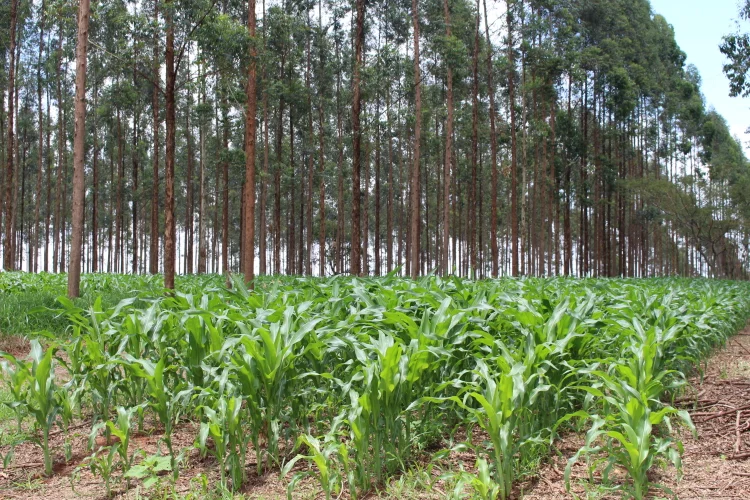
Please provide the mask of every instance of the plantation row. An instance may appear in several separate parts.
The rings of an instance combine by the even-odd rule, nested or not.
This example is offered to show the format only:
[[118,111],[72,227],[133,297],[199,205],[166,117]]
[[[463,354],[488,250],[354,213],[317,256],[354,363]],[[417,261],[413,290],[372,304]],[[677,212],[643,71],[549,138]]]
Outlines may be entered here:
[[[223,277],[188,278],[175,296],[162,295],[155,282],[142,294],[106,309],[98,299],[87,309],[60,298],[71,333],[65,337],[50,335],[44,346],[34,340],[30,358],[20,359],[5,353],[4,375],[18,420],[32,418],[48,475],[52,472],[49,432],[81,418],[92,423],[92,435],[116,436],[111,446],[99,451],[95,469],[110,488],[111,481],[152,481],[154,470],[170,470],[176,480],[185,451],[171,441],[176,425],[185,420],[202,422],[194,444],[217,461],[223,487],[238,490],[249,475],[279,468],[289,478],[290,495],[303,476],[313,475],[328,498],[344,489],[355,499],[426,454],[445,447],[446,438],[480,426],[489,441],[453,444],[477,453],[476,475],[461,475],[462,488],[484,498],[507,498],[519,473],[536,464],[563,429],[587,430],[586,445],[575,458],[588,454],[627,471],[628,483],[621,486],[636,498],[643,498],[650,487],[647,471],[657,460],[668,459],[679,467],[679,445],[669,434],[678,421],[692,428],[689,417],[666,403],[684,381],[684,374],[743,325],[750,314],[750,286],[740,283],[676,279],[646,280],[601,280],[547,279],[471,281],[430,277],[415,281],[398,278],[263,279],[251,293],[236,279],[232,291],[221,287]],[[165,456],[142,458],[129,439],[149,425],[160,434]],[[0,275],[0,299],[20,289],[6,284],[15,279],[33,286],[52,287],[54,277]],[[145,278],[89,277],[88,285],[106,293],[112,280],[144,287]],[[54,364],[62,365],[69,374],[62,380],[55,378]],[[451,451],[443,450],[433,456],[436,461]]]

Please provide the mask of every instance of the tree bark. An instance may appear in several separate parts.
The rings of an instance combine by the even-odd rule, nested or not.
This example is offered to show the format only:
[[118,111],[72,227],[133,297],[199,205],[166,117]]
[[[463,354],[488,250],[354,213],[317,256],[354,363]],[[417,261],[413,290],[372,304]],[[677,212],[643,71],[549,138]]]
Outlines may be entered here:
[[415,116],[413,164],[411,174],[410,197],[411,203],[410,258],[410,274],[413,279],[419,275],[420,263],[419,241],[420,209],[419,201],[420,197],[420,162],[421,124],[422,118],[420,61],[419,42],[419,24],[418,1],[412,0],[412,16],[414,52],[413,57],[415,92]]
[[98,104],[98,99],[99,85],[98,79],[95,79],[94,90],[94,112],[93,145],[92,176],[92,217],[91,224],[92,240],[91,247],[92,251],[91,264],[91,272],[95,273],[99,271],[99,266],[98,262],[99,258],[98,212],[99,180],[98,163],[99,155],[98,132],[97,127],[98,123],[96,111]]
[[[152,97],[152,105],[153,155],[151,214],[150,246],[149,261],[149,272],[157,275],[159,267],[159,161],[160,147],[159,138],[160,134],[159,103],[159,88],[157,84],[160,78],[159,47],[159,36],[155,32],[153,46],[153,65],[152,76],[153,80]],[[159,0],[154,0],[154,21],[158,24],[159,10]]]
[[325,133],[324,108],[323,80],[324,64],[324,46],[323,42],[324,38],[322,19],[322,0],[319,0],[318,6],[319,12],[319,28],[321,37],[319,65],[319,75],[320,77],[318,110],[319,118],[319,205],[319,276],[325,276],[326,252],[325,254],[326,232],[325,181],[325,151],[324,147]]
[[7,163],[6,177],[5,216],[4,265],[5,270],[13,270],[12,227],[13,215],[12,206],[14,167],[14,107],[15,79],[16,29],[18,0],[11,0],[10,7],[9,61],[8,82],[8,104],[7,155],[6,159]]
[[490,37],[487,10],[487,1],[483,0],[484,13],[485,17],[485,31],[487,46],[487,79],[489,99],[490,140],[491,148],[491,212],[490,223],[491,243],[492,277],[498,277],[500,271],[499,269],[498,226],[498,168],[497,155],[498,151],[496,125],[495,89],[493,82],[493,77],[492,56],[493,52]]
[[174,214],[174,207],[175,203],[174,194],[175,142],[176,117],[175,106],[175,92],[176,74],[174,41],[175,37],[174,24],[171,8],[172,0],[164,0],[168,5],[166,9],[166,21],[167,29],[165,55],[166,65],[166,85],[165,94],[166,116],[166,142],[165,165],[165,237],[164,260],[164,282],[165,288],[174,290],[175,285],[175,242],[176,228]]
[[352,220],[351,243],[351,255],[350,270],[351,274],[356,276],[361,274],[360,211],[360,194],[361,146],[361,129],[360,125],[361,103],[361,68],[363,61],[365,6],[365,0],[356,0],[356,21],[355,54],[353,82],[352,122],[353,150],[352,191]]
[[[447,276],[450,272],[449,256],[450,236],[450,204],[451,166],[453,154],[453,146],[452,142],[453,136],[454,105],[453,86],[453,72],[450,61],[446,61],[447,70],[446,83],[447,87],[446,92],[446,98],[447,116],[445,128],[445,145],[443,177],[443,242],[442,263],[441,267],[443,276]],[[449,5],[449,0],[443,0],[443,6],[446,29],[446,35],[449,40],[452,36],[451,19]]]
[[33,262],[31,266],[32,272],[36,273],[38,269],[39,239],[39,228],[40,210],[42,194],[42,185],[44,158],[44,124],[42,94],[42,74],[45,28],[45,15],[46,1],[42,0],[40,15],[40,33],[38,57],[37,72],[37,92],[38,114],[38,167],[36,189],[36,196],[34,213],[33,240],[32,248],[34,249]]
[[90,0],[80,0],[78,14],[78,39],[76,51],[76,93],[74,113],[75,126],[74,139],[73,183],[72,236],[68,277],[68,297],[73,298],[80,296],[81,255],[84,219],[85,181],[84,177],[85,145],[86,86],[88,32],[90,4]]
[[477,270],[477,226],[478,220],[476,212],[478,202],[477,198],[478,156],[478,94],[479,88],[478,69],[479,47],[479,26],[480,22],[479,9],[479,3],[477,0],[477,10],[475,24],[475,28],[474,47],[472,61],[473,86],[472,91],[472,126],[471,149],[471,180],[469,196],[468,244],[470,272],[470,277],[475,279]]
[[516,1],[506,0],[507,10],[506,15],[508,31],[508,64],[509,68],[508,77],[509,106],[510,112],[511,156],[511,217],[512,261],[512,276],[518,276],[519,272],[519,250],[518,246],[519,234],[518,212],[517,157],[516,119],[515,104],[515,67],[513,41],[513,17],[512,10]]
[[256,80],[257,50],[255,45],[256,25],[255,0],[248,0],[248,31],[252,40],[250,46],[250,57],[246,90],[247,105],[246,109],[245,146],[245,186],[243,202],[244,207],[243,258],[244,263],[242,267],[246,282],[252,287],[254,275],[255,206],[255,161],[257,100],[256,95]]

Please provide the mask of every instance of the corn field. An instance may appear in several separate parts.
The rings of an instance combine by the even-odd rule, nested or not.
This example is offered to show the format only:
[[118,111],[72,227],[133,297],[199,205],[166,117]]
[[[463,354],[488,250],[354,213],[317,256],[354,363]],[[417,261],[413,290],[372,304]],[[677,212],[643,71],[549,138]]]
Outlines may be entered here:
[[[618,486],[626,496],[640,499],[661,485],[650,483],[648,471],[657,463],[671,462],[679,471],[681,446],[675,428],[692,429],[690,417],[669,404],[702,360],[741,328],[750,314],[750,286],[744,283],[681,279],[508,279],[484,281],[431,277],[414,281],[393,276],[381,278],[262,278],[250,292],[239,278],[227,289],[221,276],[182,278],[175,294],[164,294],[156,277],[85,276],[83,302],[59,298],[54,313],[68,326],[64,335],[45,332],[33,340],[29,357],[2,353],[2,374],[10,399],[4,401],[21,423],[29,421],[48,475],[53,473],[49,434],[78,422],[90,423],[93,453],[90,463],[105,484],[152,485],[157,471],[168,471],[172,481],[179,477],[186,450],[172,442],[174,429],[183,421],[201,422],[192,446],[217,464],[222,488],[239,492],[250,476],[278,469],[287,480],[290,498],[300,483],[314,481],[322,496],[359,498],[426,457],[434,462],[460,448],[476,454],[475,468],[459,474],[454,495],[481,498],[509,498],[520,474],[548,455],[552,443],[567,431],[585,432],[585,444],[569,462],[565,481],[575,460],[588,460],[606,470],[626,471],[627,480]],[[0,275],[0,300],[64,285],[64,277],[7,273]],[[131,443],[131,436],[145,430],[158,434],[163,454],[146,457]],[[104,305],[101,297],[114,291],[146,290],[111,306]],[[474,434],[484,436],[479,441],[456,437]],[[104,435],[103,445],[95,445],[95,437]]]

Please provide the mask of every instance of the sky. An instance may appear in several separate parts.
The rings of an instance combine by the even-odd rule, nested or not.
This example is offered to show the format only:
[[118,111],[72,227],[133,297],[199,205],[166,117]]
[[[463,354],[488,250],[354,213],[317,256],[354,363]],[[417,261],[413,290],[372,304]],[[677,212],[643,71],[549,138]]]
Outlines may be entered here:
[[[702,78],[702,91],[705,97],[707,107],[713,107],[726,119],[732,133],[741,140],[745,148],[746,154],[750,155],[750,134],[744,134],[750,126],[750,98],[730,97],[728,80],[721,69],[726,60],[718,47],[723,36],[736,30],[736,22],[739,8],[737,0],[651,0],[652,8],[655,13],[663,15],[669,24],[673,26],[677,43],[687,56],[686,64],[692,64],[696,66]],[[750,31],[750,26],[746,21],[740,26],[743,31]]]

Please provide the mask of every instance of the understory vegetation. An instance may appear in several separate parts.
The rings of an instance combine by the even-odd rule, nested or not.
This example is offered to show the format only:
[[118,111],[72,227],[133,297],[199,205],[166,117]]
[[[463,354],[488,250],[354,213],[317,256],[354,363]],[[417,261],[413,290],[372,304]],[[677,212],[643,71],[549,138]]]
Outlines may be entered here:
[[[187,452],[197,449],[216,463],[222,489],[240,492],[250,476],[276,470],[287,479],[290,497],[301,482],[314,482],[327,499],[345,493],[354,499],[429,461],[437,465],[454,452],[471,451],[477,458],[472,470],[452,470],[455,495],[507,499],[520,478],[546,458],[554,441],[568,431],[586,432],[585,444],[569,463],[585,460],[606,481],[610,474],[625,472],[626,480],[612,480],[626,495],[641,499],[660,485],[650,483],[650,468],[672,462],[679,471],[681,447],[674,427],[693,428],[689,416],[670,405],[686,377],[708,353],[743,326],[750,313],[750,284],[677,278],[604,280],[559,278],[508,279],[479,281],[431,276],[413,280],[390,276],[379,278],[261,278],[250,291],[239,278],[227,289],[221,276],[191,276],[178,281],[176,294],[164,294],[159,277],[84,276],[82,300],[59,298],[54,310],[3,311],[5,325],[16,319],[49,329],[32,337],[30,355],[2,353],[3,417],[18,420],[19,434],[36,443],[47,475],[54,474],[50,432],[83,423],[91,430],[91,456],[85,461],[110,491],[178,479]],[[65,276],[6,273],[0,275],[0,304],[36,304],[30,297],[64,293]],[[132,438],[145,430],[159,436],[161,454],[139,452]],[[175,428],[185,421],[201,422],[189,448],[172,441]],[[6,466],[13,460],[12,447],[4,446]]]

